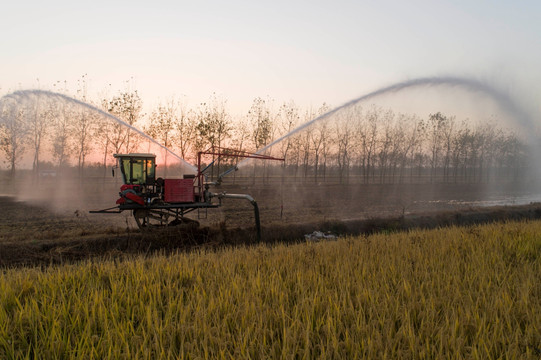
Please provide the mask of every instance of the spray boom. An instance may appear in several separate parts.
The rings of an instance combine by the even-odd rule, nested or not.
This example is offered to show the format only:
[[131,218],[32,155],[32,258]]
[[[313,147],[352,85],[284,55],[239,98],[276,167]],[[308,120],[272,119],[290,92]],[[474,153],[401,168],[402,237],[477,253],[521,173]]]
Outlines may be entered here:
[[221,174],[218,176],[217,183],[220,184],[222,182],[223,178],[224,177],[231,173],[231,172],[238,171],[238,168],[235,164],[235,166],[225,171]]
[[[203,177],[203,173],[212,165],[217,161],[222,158],[236,158],[268,160],[285,161],[285,158],[278,158],[266,155],[256,153],[252,153],[241,150],[237,150],[225,148],[217,147],[204,151],[198,152],[197,166],[198,172],[198,177]],[[201,163],[202,155],[210,155],[218,157],[215,159],[208,165],[205,168],[201,169],[202,164]],[[238,171],[238,167],[237,165],[227,170],[218,176],[216,184],[220,184],[225,176],[229,174],[234,171]],[[204,182],[200,181],[201,187]]]

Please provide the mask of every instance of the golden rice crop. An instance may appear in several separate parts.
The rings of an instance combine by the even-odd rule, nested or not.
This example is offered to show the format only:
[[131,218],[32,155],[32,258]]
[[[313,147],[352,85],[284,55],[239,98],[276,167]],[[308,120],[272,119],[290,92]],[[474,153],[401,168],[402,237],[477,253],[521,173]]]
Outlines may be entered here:
[[0,276],[0,358],[119,358],[142,359],[169,358],[378,358],[475,358],[479,359],[514,358],[538,359],[541,355],[541,222],[510,223],[344,238],[337,241],[291,245],[260,246],[116,261],[94,261],[45,269],[5,269]]

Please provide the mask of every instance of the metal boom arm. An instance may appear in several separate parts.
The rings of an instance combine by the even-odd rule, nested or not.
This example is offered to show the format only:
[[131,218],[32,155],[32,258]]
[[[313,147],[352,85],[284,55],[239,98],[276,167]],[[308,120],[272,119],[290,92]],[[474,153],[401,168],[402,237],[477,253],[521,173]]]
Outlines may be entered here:
[[[202,194],[204,183],[204,176],[203,174],[204,170],[201,170],[201,159],[202,155],[211,155],[220,157],[241,158],[250,158],[264,160],[286,161],[284,158],[278,158],[266,155],[251,153],[245,151],[222,148],[212,148],[211,150],[198,152],[198,158],[197,163],[200,192]],[[259,208],[257,203],[253,197],[247,194],[228,194],[224,192],[217,194],[210,194],[210,197],[217,197],[220,199],[224,198],[248,200],[254,207],[254,213],[257,236],[257,242],[261,241],[261,230]],[[238,170],[236,165],[219,175],[215,185],[219,185],[222,181],[223,177],[234,171]]]

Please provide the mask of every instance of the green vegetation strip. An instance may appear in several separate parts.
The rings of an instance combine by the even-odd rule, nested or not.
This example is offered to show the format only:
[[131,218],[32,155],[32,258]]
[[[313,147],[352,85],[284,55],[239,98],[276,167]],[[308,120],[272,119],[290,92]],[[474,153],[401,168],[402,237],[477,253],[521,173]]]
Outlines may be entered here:
[[236,358],[441,358],[539,358],[541,354],[541,222],[536,221],[399,233],[340,239],[336,241],[293,245],[262,246],[118,261],[91,261],[79,264],[45,269],[13,269],[0,272],[0,358]]

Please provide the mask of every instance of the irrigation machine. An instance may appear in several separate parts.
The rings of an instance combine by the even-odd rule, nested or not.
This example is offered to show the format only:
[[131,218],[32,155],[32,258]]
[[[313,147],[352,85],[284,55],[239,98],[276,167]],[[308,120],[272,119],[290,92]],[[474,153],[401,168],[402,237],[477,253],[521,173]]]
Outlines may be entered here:
[[[140,153],[118,154],[114,155],[123,180],[116,206],[107,209],[90,211],[90,213],[120,213],[124,211],[131,211],[138,226],[142,231],[175,226],[199,227],[199,221],[184,216],[192,212],[204,210],[221,207],[223,198],[247,200],[253,205],[257,239],[261,240],[261,229],[258,204],[254,198],[247,194],[229,194],[224,191],[220,192],[212,192],[210,187],[217,187],[221,184],[224,177],[238,169],[236,165],[217,176],[216,181],[208,181],[207,171],[217,162],[226,158],[230,159],[247,158],[263,160],[271,160],[284,161],[284,159],[242,151],[223,148],[217,148],[206,151],[199,152],[197,158],[197,174],[184,175],[180,178],[156,178],[156,155]],[[214,157],[209,164],[202,168],[202,158],[205,154]]]

